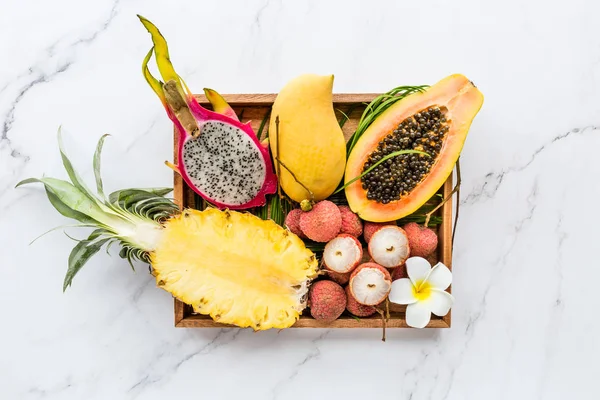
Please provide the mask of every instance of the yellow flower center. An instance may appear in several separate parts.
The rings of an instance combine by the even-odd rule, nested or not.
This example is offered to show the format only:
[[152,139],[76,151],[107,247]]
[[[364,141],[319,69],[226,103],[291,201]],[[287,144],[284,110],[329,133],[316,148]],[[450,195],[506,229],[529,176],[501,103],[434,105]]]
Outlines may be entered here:
[[419,301],[427,300],[430,296],[432,287],[431,286],[428,282],[421,281],[417,281],[415,285],[413,287],[413,294],[415,298]]

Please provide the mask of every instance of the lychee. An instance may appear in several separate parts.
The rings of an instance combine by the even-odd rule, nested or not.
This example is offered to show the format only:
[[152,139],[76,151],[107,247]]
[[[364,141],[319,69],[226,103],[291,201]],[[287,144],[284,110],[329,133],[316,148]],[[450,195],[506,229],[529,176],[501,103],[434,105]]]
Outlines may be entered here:
[[394,268],[393,269],[391,274],[392,280],[393,281],[398,280],[396,279],[408,278],[407,269],[406,270],[406,265],[405,263],[401,265]]
[[432,254],[437,248],[438,242],[438,238],[436,234],[432,229],[422,226],[421,226],[414,222],[406,223],[403,228],[407,234],[411,251],[411,256],[417,256],[426,258]]
[[299,238],[305,239],[306,235],[301,231],[299,223],[300,219],[300,215],[304,212],[300,209],[292,209],[287,215],[285,220],[285,224],[292,233],[296,234]]
[[315,283],[311,286],[309,293],[309,305],[311,314],[314,319],[325,321],[333,321],[339,317],[343,312],[345,310],[347,301],[344,289],[338,284],[332,281],[323,280]]
[[392,280],[389,272],[381,265],[374,263],[365,263],[358,266],[351,275],[349,283],[350,293],[358,303],[369,306],[373,306],[378,304],[385,300],[391,289]]
[[341,214],[339,208],[331,201],[324,200],[319,202],[314,205],[311,211],[304,212],[300,215],[299,224],[301,231],[310,239],[317,242],[327,242],[333,239],[340,231],[342,224]]
[[375,262],[387,268],[393,268],[403,264],[410,255],[410,248],[406,232],[402,228],[395,226],[385,226],[378,229],[372,236],[368,246],[369,253]]
[[394,222],[382,222],[384,223],[370,222],[366,221],[364,224],[363,235],[365,242],[369,244],[372,234],[380,228],[384,226],[392,225],[393,226],[397,224]]
[[358,240],[353,236],[348,234],[340,234],[326,244],[323,253],[323,260],[325,268],[332,271],[340,273],[346,273],[350,272],[361,262],[363,255],[362,246]]
[[373,315],[378,310],[373,306],[369,306],[358,303],[352,295],[350,291],[350,287],[346,286],[345,290],[347,298],[347,302],[346,309],[352,314],[358,317],[365,317]]
[[342,219],[342,225],[340,233],[344,233],[349,234],[355,237],[359,237],[363,231],[363,225],[360,219],[357,214],[353,213],[348,206],[339,206],[340,211]]
[[438,262],[439,260],[437,255],[435,251],[427,257],[426,258],[427,261],[433,266],[435,266]]
[[351,272],[345,273],[340,273],[325,269],[325,276],[335,282],[341,285],[346,285],[349,281],[350,276]]

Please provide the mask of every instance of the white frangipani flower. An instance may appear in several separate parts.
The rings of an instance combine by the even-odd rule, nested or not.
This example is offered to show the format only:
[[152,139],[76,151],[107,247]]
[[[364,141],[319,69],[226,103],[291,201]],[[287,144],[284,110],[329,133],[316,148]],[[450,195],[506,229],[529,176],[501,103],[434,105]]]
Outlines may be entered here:
[[441,263],[437,264],[432,268],[430,263],[425,259],[420,257],[412,257],[406,260],[407,273],[409,278],[398,279],[393,282],[389,296],[389,301],[396,304],[407,305],[406,316],[406,321],[409,326],[416,328],[423,328],[429,323],[432,313],[438,316],[445,316],[452,307],[454,300],[453,296],[446,291],[452,281],[452,274],[448,267]]

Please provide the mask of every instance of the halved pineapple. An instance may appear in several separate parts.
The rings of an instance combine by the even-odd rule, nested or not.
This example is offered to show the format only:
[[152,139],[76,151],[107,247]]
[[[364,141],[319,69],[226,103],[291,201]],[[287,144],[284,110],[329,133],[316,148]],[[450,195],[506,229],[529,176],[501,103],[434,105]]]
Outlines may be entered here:
[[188,210],[166,222],[164,232],[155,250],[151,255],[151,262],[158,285],[183,302],[192,305],[196,312],[209,315],[216,321],[261,330],[272,328],[285,328],[293,325],[306,305],[305,300],[309,282],[318,275],[318,264],[315,256],[298,237],[270,220],[263,220],[251,214],[232,211],[221,211],[210,208],[203,211]]

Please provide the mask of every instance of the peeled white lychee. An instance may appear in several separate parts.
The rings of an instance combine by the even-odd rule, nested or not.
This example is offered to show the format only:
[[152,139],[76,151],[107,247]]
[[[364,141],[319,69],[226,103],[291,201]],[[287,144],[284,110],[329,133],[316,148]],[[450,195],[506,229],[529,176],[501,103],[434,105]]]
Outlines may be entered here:
[[358,303],[369,306],[373,306],[378,304],[385,300],[391,289],[392,280],[389,272],[382,266],[372,262],[368,262],[358,266],[351,275],[349,283],[349,289],[352,296]]
[[323,254],[323,260],[326,269],[339,273],[350,273],[360,262],[363,255],[362,247],[359,241],[353,236],[349,234],[340,234],[326,244]]
[[368,249],[369,253],[375,262],[387,268],[393,268],[403,264],[410,255],[410,250],[408,238],[405,231],[401,228],[396,226],[383,226],[372,235],[368,245]]

